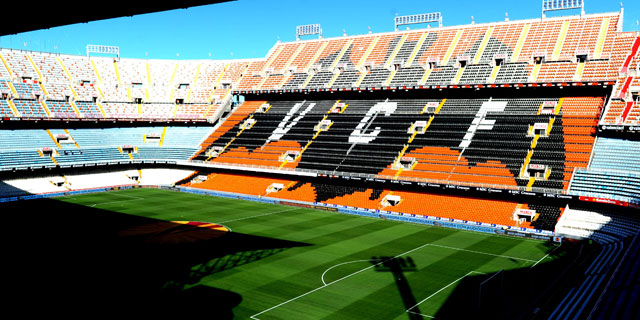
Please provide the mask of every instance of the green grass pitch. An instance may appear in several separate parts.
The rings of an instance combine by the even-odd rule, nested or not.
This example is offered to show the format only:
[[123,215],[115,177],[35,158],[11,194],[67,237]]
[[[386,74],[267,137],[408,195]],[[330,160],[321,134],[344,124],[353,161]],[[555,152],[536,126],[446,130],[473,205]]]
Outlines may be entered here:
[[[99,308],[107,299],[112,307],[144,301],[136,305],[156,308],[160,305],[180,305],[191,310],[205,308],[214,319],[426,319],[446,314],[444,310],[453,310],[452,301],[475,297],[478,282],[501,270],[524,270],[543,267],[557,259],[556,246],[546,242],[368,218],[317,210],[206,196],[155,189],[132,189],[48,199],[2,204],[5,221],[14,225],[14,231],[5,232],[17,245],[8,253],[13,271],[23,279],[13,286],[16,296],[36,300],[54,297],[76,299]],[[171,221],[196,221],[222,224],[233,231],[227,232],[176,224]],[[465,281],[473,294],[459,293]],[[67,295],[60,297],[55,288],[69,288]],[[43,269],[40,260],[52,264]],[[46,289],[34,290],[46,281]],[[23,280],[32,276],[39,280]]]

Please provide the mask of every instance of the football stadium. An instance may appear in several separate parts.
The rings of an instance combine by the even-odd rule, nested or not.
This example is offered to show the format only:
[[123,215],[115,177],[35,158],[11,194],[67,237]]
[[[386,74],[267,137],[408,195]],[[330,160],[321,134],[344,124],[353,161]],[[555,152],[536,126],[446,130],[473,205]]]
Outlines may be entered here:
[[[215,319],[630,319],[639,317],[640,285],[640,32],[622,29],[625,10],[620,4],[611,12],[588,12],[582,0],[542,0],[527,18],[446,25],[446,11],[393,16],[394,30],[325,36],[321,24],[290,25],[297,38],[275,41],[265,56],[231,59],[165,59],[129,57],[115,45],[86,44],[86,55],[0,46],[0,210],[5,220],[3,253],[5,305],[26,315],[37,313],[95,318],[106,314],[202,316]],[[37,19],[4,30],[3,35],[79,22],[73,20]],[[147,13],[114,6],[101,12],[111,16],[86,15],[91,20]],[[177,1],[173,7],[150,7],[149,12],[201,5],[198,1]]]

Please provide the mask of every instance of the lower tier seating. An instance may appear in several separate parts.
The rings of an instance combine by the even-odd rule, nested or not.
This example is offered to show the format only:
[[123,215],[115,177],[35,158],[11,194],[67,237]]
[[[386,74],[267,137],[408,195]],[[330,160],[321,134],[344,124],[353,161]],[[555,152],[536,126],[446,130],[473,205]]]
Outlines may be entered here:
[[603,198],[616,200],[634,204],[640,205],[640,175],[636,172],[627,173],[622,171],[583,170],[577,170],[571,184],[570,194],[580,196]]
[[76,172],[63,174],[47,172],[42,173],[44,176],[33,177],[35,176],[17,178],[11,177],[0,180],[0,198],[59,192],[64,192],[127,185],[155,186],[164,185],[173,185],[174,183],[194,174],[194,171],[184,169],[154,168],[141,168],[143,169],[116,170],[108,172]]
[[112,128],[32,129],[8,130],[0,130],[0,168],[5,169],[31,167],[29,168],[51,167],[57,165],[92,163],[108,161],[155,160],[188,160],[199,150],[199,146],[212,131],[211,127],[120,127]]
[[566,210],[556,225],[556,232],[570,236],[581,238],[591,238],[603,244],[617,242],[634,235],[640,232],[640,222],[638,217],[613,211],[608,209],[598,209],[575,204]]
[[599,137],[594,146],[592,160],[589,168],[593,170],[619,170],[629,172],[636,172],[640,174],[640,141],[625,139],[603,137]]
[[640,264],[640,236],[635,235],[626,247],[626,252],[621,259],[619,264],[620,268],[611,278],[611,284],[599,299],[598,303],[590,315],[595,319],[616,319],[633,318],[635,315],[640,314],[639,305],[635,303],[637,294],[640,290],[640,284],[638,281],[638,272]]
[[548,319],[575,319],[596,316],[595,319],[619,319],[634,318],[637,310],[633,297],[639,288],[637,280],[637,267],[639,262],[638,237],[640,230],[640,222],[634,212],[604,209],[598,209],[579,205],[571,206],[560,219],[556,227],[556,232],[572,237],[594,239],[602,245],[592,262],[584,268],[584,273],[580,275],[584,280],[575,284],[553,312]]
[[[512,201],[487,199],[441,194],[432,194],[414,191],[406,191],[383,189],[378,190],[369,188],[317,182],[307,182],[298,180],[260,176],[253,176],[240,173],[218,173],[209,174],[206,181],[193,181],[185,185],[190,187],[276,198],[284,200],[290,200],[341,205],[359,208],[381,210],[456,219],[502,225],[553,230],[557,219],[561,216],[562,208],[541,204],[522,204]],[[513,214],[519,209],[535,210],[532,221],[523,221]],[[279,191],[267,190],[273,184],[278,184],[282,187]],[[399,204],[388,199],[396,199],[400,199]]]
[[592,158],[589,168],[577,170],[573,178],[571,185],[570,193],[579,196],[595,197],[611,199],[636,204],[640,204],[640,142],[635,140],[605,137],[599,137],[594,146]]

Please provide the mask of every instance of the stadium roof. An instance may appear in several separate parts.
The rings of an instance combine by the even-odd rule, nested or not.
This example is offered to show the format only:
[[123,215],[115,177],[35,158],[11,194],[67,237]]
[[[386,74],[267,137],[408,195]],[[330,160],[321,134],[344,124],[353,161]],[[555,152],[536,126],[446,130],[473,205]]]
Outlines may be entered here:
[[[85,2],[76,0],[60,2],[49,1],[43,2],[34,2],[15,0],[11,3],[3,4],[3,14],[5,18],[0,19],[0,36],[51,28],[71,24],[143,14],[227,2],[235,0],[183,0],[161,1],[137,1],[115,0],[104,2]],[[20,16],[20,19],[11,19],[10,16]]]

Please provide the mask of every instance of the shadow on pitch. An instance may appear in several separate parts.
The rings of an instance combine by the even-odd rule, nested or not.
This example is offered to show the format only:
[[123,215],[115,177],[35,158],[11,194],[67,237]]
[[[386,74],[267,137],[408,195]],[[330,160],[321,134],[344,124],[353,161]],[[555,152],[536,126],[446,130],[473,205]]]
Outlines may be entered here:
[[538,264],[533,268],[529,267],[500,271],[489,274],[474,274],[466,277],[460,281],[446,301],[434,316],[438,319],[462,319],[466,318],[483,319],[544,319],[544,311],[540,311],[548,304],[558,303],[564,293],[563,282],[568,281],[576,274],[575,270],[580,267],[575,263],[581,252],[584,253],[579,244],[567,243],[557,249],[554,243],[540,243],[548,248],[546,250],[554,260]]
[[389,272],[393,277],[404,304],[408,316],[410,320],[414,320],[423,319],[420,313],[419,306],[409,284],[405,275],[405,272],[413,272],[417,270],[415,263],[411,257],[372,257],[371,262],[374,266],[376,272]]
[[51,199],[40,199],[2,204],[0,210],[3,214],[3,264],[4,274],[3,292],[11,297],[9,305],[30,307],[23,310],[69,313],[85,309],[98,310],[102,313],[137,312],[147,315],[158,313],[165,315],[172,312],[179,314],[206,314],[218,319],[229,319],[233,317],[232,309],[243,300],[237,293],[195,284],[205,276],[259,260],[290,248],[309,245],[303,243],[231,232],[227,232],[130,215],[77,205]]

